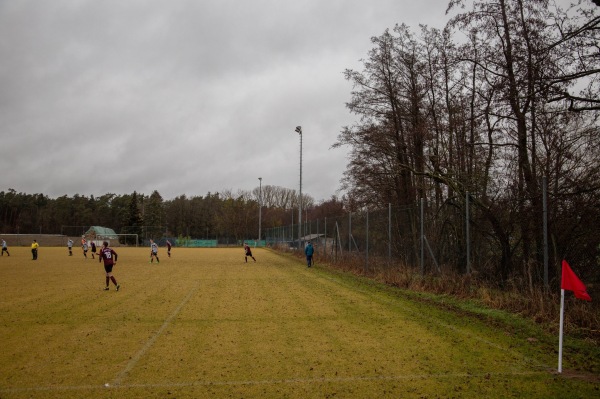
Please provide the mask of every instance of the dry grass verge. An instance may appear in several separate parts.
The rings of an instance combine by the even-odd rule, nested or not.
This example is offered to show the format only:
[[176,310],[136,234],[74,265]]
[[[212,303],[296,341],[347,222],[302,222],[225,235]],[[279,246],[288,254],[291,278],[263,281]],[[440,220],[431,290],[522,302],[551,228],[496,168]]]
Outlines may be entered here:
[[[549,332],[554,333],[558,331],[559,323],[560,299],[559,293],[553,292],[546,292],[541,288],[533,287],[514,279],[500,288],[470,275],[458,274],[451,272],[421,276],[419,272],[413,268],[400,265],[389,266],[384,262],[379,262],[375,259],[370,260],[370,270],[366,273],[364,265],[364,259],[355,257],[345,257],[337,262],[329,262],[332,267],[358,275],[367,277],[391,286],[407,289],[416,292],[423,292],[441,295],[448,295],[458,299],[473,300],[493,309],[503,310],[526,317],[536,322]],[[596,344],[600,344],[600,308],[594,303],[590,303],[576,299],[568,292],[566,298],[566,306],[568,310],[565,314],[565,325],[570,334],[592,341]]]
[[[506,316],[513,315],[532,321],[547,335],[548,347],[555,346],[559,332],[560,294],[542,290],[514,280],[500,288],[469,275],[461,275],[451,272],[421,275],[416,269],[399,265],[389,266],[385,260],[369,259],[369,270],[365,271],[365,258],[358,256],[344,256],[326,263],[328,267],[398,288],[414,293],[421,293],[418,298],[461,313],[467,312],[476,317],[485,317],[490,324],[501,325],[510,330],[514,330],[514,323],[522,323],[516,319],[507,320]],[[573,294],[567,293],[565,303],[564,335],[571,339],[577,339],[569,343],[574,351],[583,353],[578,370],[596,373],[600,373],[600,361],[586,361],[591,357],[588,353],[592,351],[600,356],[600,310],[597,305],[574,298]],[[580,343],[585,346],[589,344],[588,348],[580,348]],[[493,310],[497,310],[508,314],[498,313]]]

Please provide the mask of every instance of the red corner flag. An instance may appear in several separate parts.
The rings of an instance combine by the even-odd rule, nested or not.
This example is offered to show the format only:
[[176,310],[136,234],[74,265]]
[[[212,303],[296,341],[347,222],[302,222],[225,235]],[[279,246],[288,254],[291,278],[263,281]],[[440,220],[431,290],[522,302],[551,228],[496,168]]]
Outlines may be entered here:
[[591,301],[591,297],[589,295],[586,291],[586,287],[578,277],[574,273],[569,265],[566,260],[562,260],[562,272],[561,289],[573,291],[576,298],[583,299],[581,300]]

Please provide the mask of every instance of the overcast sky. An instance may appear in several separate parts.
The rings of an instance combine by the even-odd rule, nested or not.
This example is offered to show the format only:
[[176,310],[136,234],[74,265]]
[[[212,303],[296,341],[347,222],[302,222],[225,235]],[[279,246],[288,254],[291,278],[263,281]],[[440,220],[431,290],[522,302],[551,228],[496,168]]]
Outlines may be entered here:
[[446,20],[446,0],[213,0],[171,0],[165,1],[101,0],[0,0],[0,191],[14,190],[31,194],[40,192],[53,198],[63,195],[129,194],[135,191],[149,195],[156,189],[166,200],[181,195],[195,196],[227,190],[254,190],[260,183],[298,190],[299,180],[299,135],[293,131],[300,124],[303,130],[303,192],[319,201],[337,193],[347,162],[347,150],[331,148],[343,126],[352,124],[355,119],[344,106],[350,99],[351,85],[342,77],[345,68],[360,69],[372,45],[369,39],[402,22],[416,28],[420,23],[442,28]]

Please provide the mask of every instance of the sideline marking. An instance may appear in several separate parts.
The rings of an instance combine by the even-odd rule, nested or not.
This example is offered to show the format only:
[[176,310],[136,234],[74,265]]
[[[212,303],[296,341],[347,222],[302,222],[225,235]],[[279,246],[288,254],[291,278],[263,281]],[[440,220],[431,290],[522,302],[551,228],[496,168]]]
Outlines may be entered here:
[[[151,347],[166,328],[177,315],[183,307],[191,298],[195,294],[198,289],[198,285],[195,285],[188,294],[171,314],[165,321],[155,334],[150,338],[142,348],[129,362],[123,371],[120,372],[110,384],[112,386],[116,386],[121,384],[121,382],[133,368],[140,359],[146,352]],[[109,387],[103,386],[104,390]]]

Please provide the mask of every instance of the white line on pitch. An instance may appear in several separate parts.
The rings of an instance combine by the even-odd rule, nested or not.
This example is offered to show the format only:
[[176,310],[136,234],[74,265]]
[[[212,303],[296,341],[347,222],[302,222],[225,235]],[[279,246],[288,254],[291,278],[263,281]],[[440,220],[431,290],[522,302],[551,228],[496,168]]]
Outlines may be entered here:
[[132,358],[127,365],[124,370],[119,373],[115,378],[112,383],[112,385],[119,385],[123,379],[133,368],[139,360],[155,342],[165,329],[177,315],[185,304],[188,302],[198,289],[198,285],[193,288],[177,307],[165,321],[159,329],[146,343],[138,353],[134,356]]

